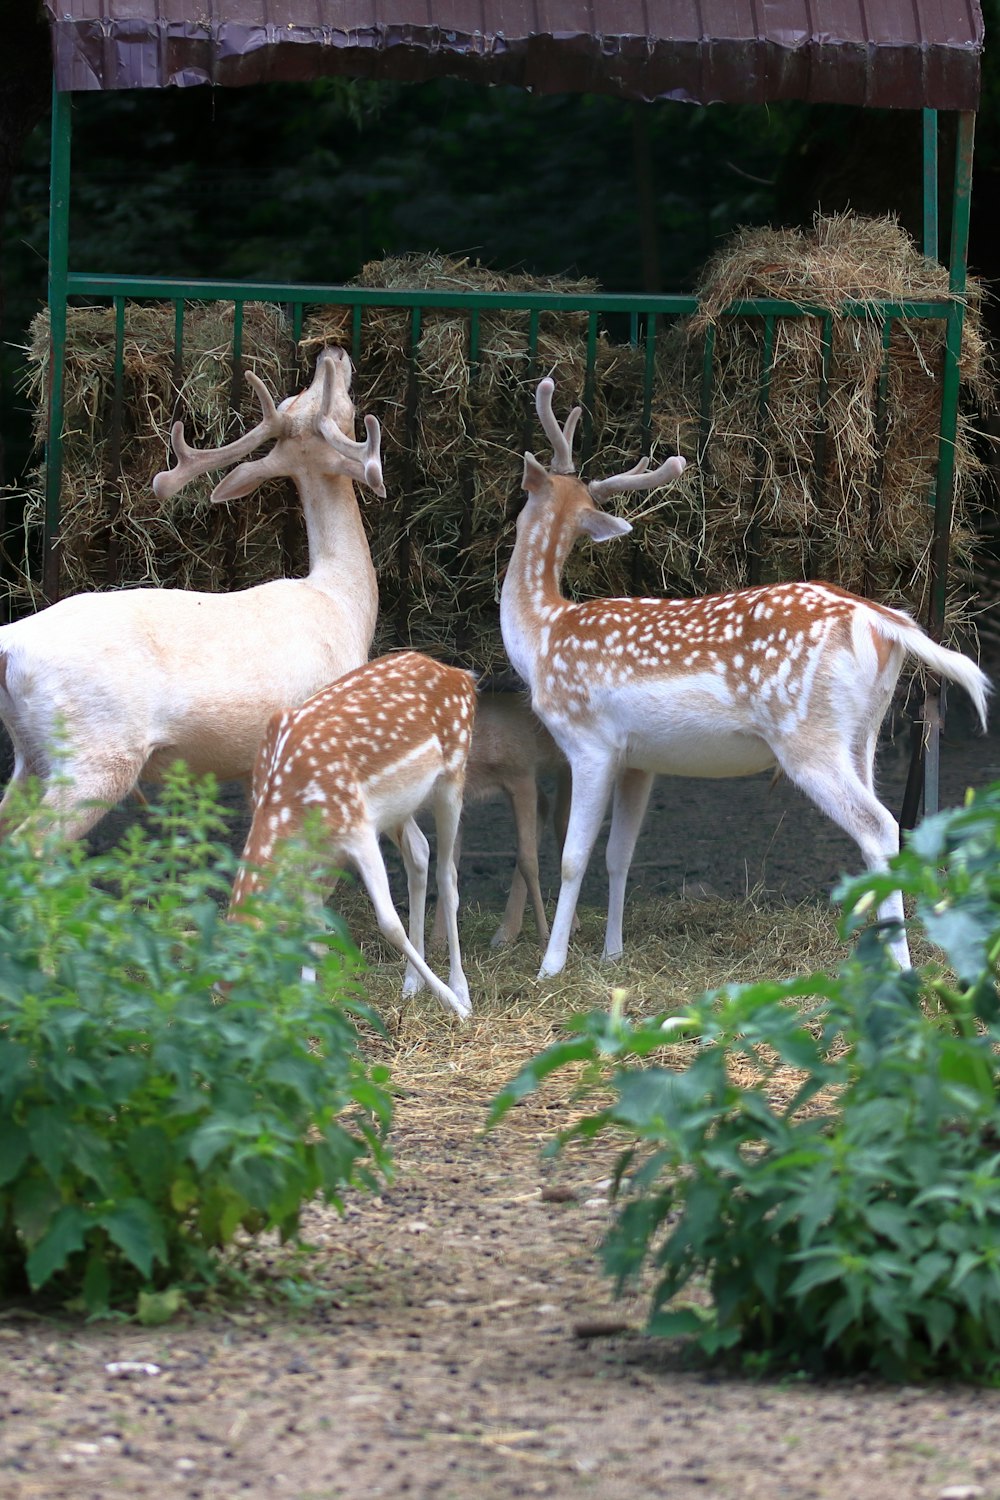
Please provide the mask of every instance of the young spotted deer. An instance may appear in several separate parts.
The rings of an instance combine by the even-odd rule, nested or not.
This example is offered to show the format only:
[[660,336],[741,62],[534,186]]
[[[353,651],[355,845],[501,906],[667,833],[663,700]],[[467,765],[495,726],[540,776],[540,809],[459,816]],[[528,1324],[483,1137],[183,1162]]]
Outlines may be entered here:
[[[458,895],[454,848],[462,806],[465,772],[475,714],[476,696],[473,676],[411,651],[378,658],[330,684],[300,706],[272,717],[254,769],[254,814],[229,906],[234,915],[260,885],[278,842],[296,836],[310,812],[318,813],[327,840],[322,855],[331,873],[347,864],[357,870],[373,904],[381,933],[409,960],[402,992],[408,997],[426,986],[464,1021],[471,1013],[468,985],[462,968],[457,919]],[[429,858],[428,843],[414,816],[428,802],[434,809],[437,834],[438,899],[445,915],[450,957],[449,983],[445,986],[424,960],[424,924]],[[408,875],[410,936],[394,908],[378,838],[384,832],[400,849]]]
[[[833,585],[816,582],[783,583],[695,599],[621,598],[570,604],[561,593],[562,568],[578,535],[600,543],[630,532],[630,523],[600,511],[595,503],[618,492],[650,488],[679,477],[685,460],[672,457],[651,474],[643,461],[629,473],[586,485],[575,476],[571,448],[579,407],[561,429],[552,411],[553,382],[546,378],[537,387],[536,408],[554,452],[549,471],[526,452],[522,482],[528,498],[517,520],[516,542],[501,594],[501,627],[507,654],[531,689],[532,705],[568,759],[572,773],[571,813],[563,851],[561,892],[539,977],[558,973],[564,966],[580,886],[609,798],[614,792],[608,845],[609,905],[604,957],[622,953],[622,918],[627,874],[654,776],[743,777],[777,767],[858,843],[868,868],[880,869],[898,848],[898,825],[874,794],[873,767],[878,731],[907,656],[966,689],[985,728],[988,680],[972,661],[933,642],[905,613],[863,600]],[[910,962],[898,892],[881,904],[880,918],[900,925],[891,947],[901,966]]]
[[[304,511],[309,547],[309,573],[302,579],[277,579],[231,594],[150,587],[78,594],[0,629],[0,716],[13,738],[15,773],[0,809],[0,827],[19,788],[32,776],[45,782],[43,808],[65,815],[60,826],[67,837],[81,837],[140,781],[156,781],[174,761],[184,760],[194,772],[249,783],[257,750],[272,712],[300,702],[326,683],[367,660],[379,605],[376,580],[355,490],[357,482],[383,496],[379,422],[369,415],[364,440],[355,442],[350,360],[342,348],[321,350],[310,387],[277,405],[257,375],[246,373],[261,405],[261,419],[249,432],[218,449],[195,450],[186,445],[180,421],[172,429],[176,467],[154,477],[157,496],[169,499],[196,475],[238,464],[214,486],[212,501],[232,501],[250,494],[267,478],[290,476]],[[274,444],[264,456],[250,460],[253,451],[268,441]]]
[[[540,943],[548,942],[549,929],[540,887],[538,864],[538,835],[548,811],[547,799],[539,786],[539,777],[550,773],[556,778],[554,820],[560,851],[565,834],[569,805],[569,769],[564,756],[519,691],[480,691],[465,782],[465,806],[503,795],[509,802],[515,821],[516,863],[503,919],[490,941],[494,949],[515,942],[522,931],[526,901],[530,897]],[[444,913],[439,906],[434,921],[431,945],[440,946],[445,938]],[[460,838],[455,851],[456,863],[460,863]]]

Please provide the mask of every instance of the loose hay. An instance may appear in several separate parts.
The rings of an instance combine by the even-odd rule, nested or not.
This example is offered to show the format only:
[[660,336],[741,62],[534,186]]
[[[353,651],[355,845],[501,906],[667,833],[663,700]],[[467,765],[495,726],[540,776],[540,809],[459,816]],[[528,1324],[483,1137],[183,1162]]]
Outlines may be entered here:
[[[511,549],[523,450],[543,443],[533,411],[534,387],[543,372],[555,375],[559,413],[589,396],[578,452],[585,478],[624,470],[649,444],[658,458],[678,449],[693,461],[679,484],[643,505],[625,496],[618,508],[640,518],[628,544],[574,549],[565,576],[570,596],[705,592],[782,578],[820,577],[927,616],[944,322],[894,324],[883,421],[876,415],[883,346],[878,321],[842,317],[844,300],[947,298],[948,273],[920,255],[894,219],[817,218],[812,229],[740,232],[705,268],[698,312],[658,335],[649,433],[642,432],[644,351],[599,335],[593,381],[587,381],[588,314],[566,311],[540,314],[536,355],[529,354],[529,315],[515,310],[480,314],[478,359],[470,360],[470,317],[460,308],[425,309],[412,355],[410,309],[365,306],[357,349],[352,308],[322,305],[307,313],[297,356],[281,309],[250,304],[244,314],[243,357],[279,398],[298,387],[322,344],[340,342],[353,353],[358,414],[373,411],[382,420],[387,499],[362,501],[382,596],[377,651],[404,643],[491,673],[508,670],[499,631],[498,592]],[[230,410],[232,311],[228,305],[189,305],[181,379],[173,377],[173,307],[135,304],[127,309],[120,480],[112,450],[114,329],[110,309],[70,309],[62,562],[68,588],[139,582],[203,588],[236,588],[307,568],[304,530],[290,486],[277,487],[229,508],[209,505],[210,477],[163,505],[151,494],[150,477],[166,463],[166,433],[177,415],[195,444],[220,444],[257,416],[242,390],[240,423]],[[593,281],[504,276],[462,260],[431,254],[366,264],[355,282],[371,289],[592,293]],[[730,300],[776,296],[828,310],[833,324],[823,422],[817,420],[823,350],[820,317],[777,320],[767,407],[762,409],[762,320],[723,317]],[[972,539],[974,489],[981,469],[968,412],[961,413],[957,445],[953,560],[966,560]],[[967,296],[961,379],[969,400],[993,399],[978,285]],[[39,435],[44,424],[48,323],[37,318],[28,355]],[[709,445],[703,445],[701,375],[706,331],[714,328],[716,349]],[[44,504],[38,474],[27,506],[28,531],[39,527]],[[957,590],[949,604],[948,635],[960,625],[968,603]]]
[[[285,482],[266,485],[246,502],[216,506],[207,499],[219,474],[194,479],[175,500],[161,502],[152,494],[151,479],[172,460],[167,443],[173,420],[182,419],[188,441],[199,447],[220,446],[254,424],[260,415],[254,395],[242,380],[232,380],[233,309],[230,303],[188,304],[185,311],[183,354],[179,370],[174,369],[174,306],[129,302],[125,316],[120,437],[115,437],[115,313],[110,307],[68,309],[60,553],[65,593],[123,583],[219,590],[241,588],[281,573],[282,534],[291,519],[301,527],[295,493]],[[294,346],[280,308],[249,302],[243,312],[242,365],[257,374],[280,400],[293,386]],[[44,440],[48,393],[49,316],[46,309],[32,321],[26,390],[34,405],[36,442]],[[44,514],[43,472],[39,470],[28,480],[25,521],[27,535],[41,528]],[[25,566],[14,596],[38,606],[42,601]]]
[[[344,343],[356,360],[355,394],[359,410],[374,410],[382,421],[387,500],[366,506],[382,602],[379,647],[405,643],[454,659],[470,660],[484,673],[507,669],[497,622],[500,582],[514,540],[508,512],[519,494],[522,450],[539,440],[533,416],[534,390],[540,375],[551,372],[569,402],[581,396],[586,377],[587,314],[569,311],[539,314],[536,356],[529,355],[529,313],[513,310],[481,313],[477,361],[470,358],[470,320],[460,308],[423,310],[419,342],[411,359],[411,314],[409,309],[376,306],[364,309],[359,348],[353,348],[353,323],[349,308],[317,307],[305,320],[301,347],[308,360],[316,349],[329,342]],[[595,281],[498,274],[463,260],[436,255],[375,261],[363,266],[355,284],[376,289],[432,289],[439,291],[594,293]],[[600,341],[593,422],[602,432],[602,461],[622,450],[623,436],[611,414],[616,370],[640,356]],[[640,402],[626,401],[629,464],[641,450],[637,414]]]

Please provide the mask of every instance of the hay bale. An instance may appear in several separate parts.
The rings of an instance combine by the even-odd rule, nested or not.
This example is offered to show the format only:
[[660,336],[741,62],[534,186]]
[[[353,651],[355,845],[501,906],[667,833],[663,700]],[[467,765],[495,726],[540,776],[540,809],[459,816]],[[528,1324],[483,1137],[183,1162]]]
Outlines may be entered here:
[[[883,418],[878,418],[878,389],[884,362],[880,320],[844,317],[840,309],[848,301],[949,299],[948,271],[920,254],[894,217],[869,219],[848,213],[815,219],[811,230],[752,229],[740,232],[708,263],[698,285],[699,311],[676,326],[663,342],[660,422],[680,421],[680,450],[695,462],[684,477],[687,503],[701,527],[696,566],[701,589],[739,588],[750,581],[750,557],[757,555],[761,580],[820,576],[882,601],[901,603],[927,618],[945,322],[916,320],[893,323]],[[952,561],[966,564],[972,543],[975,488],[984,466],[975,450],[969,405],[992,403],[993,386],[982,317],[982,289],[969,280],[961,364],[964,403],[957,436]],[[820,417],[824,322],[821,317],[780,318],[775,322],[769,386],[764,403],[764,319],[727,318],[723,311],[734,299],[781,298],[827,311],[832,327],[827,393]],[[702,370],[706,332],[716,334],[710,445],[702,452]],[[957,592],[949,607],[948,634],[960,628],[965,607]]]
[[[552,370],[562,392],[582,393],[586,368],[587,315],[570,311],[540,315],[536,358],[529,358],[529,314],[517,311],[484,312],[480,318],[478,360],[470,360],[470,316],[458,307],[422,310],[419,341],[413,349],[411,311],[378,305],[364,308],[359,345],[355,347],[350,309],[327,306],[314,308],[305,319],[300,349],[307,364],[317,348],[334,341],[348,347],[356,366],[354,391],[359,410],[376,412],[382,423],[386,500],[366,499],[364,506],[380,588],[381,614],[376,647],[408,644],[454,660],[470,661],[487,674],[507,668],[498,625],[499,586],[514,535],[507,513],[518,492],[522,451],[532,440],[534,387],[541,375]],[[509,291],[594,292],[594,281],[505,276],[461,259],[438,255],[389,258],[364,265],[354,284],[369,288],[468,292]]]
[[[877,323],[840,316],[844,300],[946,298],[947,272],[920,256],[895,220],[841,216],[817,219],[811,231],[744,230],[708,264],[699,287],[700,311],[658,335],[649,432],[641,429],[646,352],[600,333],[591,389],[587,381],[588,314],[564,310],[540,315],[535,358],[529,354],[529,314],[515,310],[481,313],[477,362],[471,361],[469,314],[457,308],[424,309],[415,348],[409,309],[365,306],[356,348],[353,310],[326,304],[308,311],[296,358],[280,308],[246,305],[243,360],[280,396],[302,384],[321,345],[338,342],[353,354],[355,405],[381,419],[387,498],[361,497],[382,597],[376,650],[405,644],[497,674],[508,670],[499,630],[499,587],[512,546],[523,450],[532,446],[548,458],[534,413],[534,391],[541,374],[554,374],[559,413],[590,396],[577,451],[584,479],[624,470],[651,447],[657,461],[676,450],[693,459],[681,482],[656,497],[620,496],[616,507],[636,523],[632,540],[611,547],[577,546],[566,569],[569,596],[703,593],[749,582],[748,552],[759,554],[763,580],[823,576],[864,594],[926,613],[944,323],[895,325],[883,425],[875,420],[883,351]],[[107,558],[113,542],[120,581],[231,589],[306,569],[306,548],[297,503],[288,485],[223,508],[208,505],[209,477],[160,506],[149,481],[164,464],[169,423],[179,414],[193,442],[219,444],[257,417],[245,393],[240,423],[230,411],[232,310],[224,305],[188,307],[182,379],[173,382],[173,308],[136,305],[127,307],[125,415],[120,477],[109,474],[114,315],[107,309],[70,310],[66,389],[68,438],[61,551],[68,588],[98,588],[111,581]],[[592,293],[594,281],[498,274],[463,259],[434,255],[391,258],[364,266],[355,283],[372,289]],[[725,318],[730,300],[756,296],[787,298],[830,310],[833,342],[822,442],[816,428],[823,327],[820,318],[780,319],[775,327],[768,409],[761,422],[762,321]],[[967,556],[972,535],[972,500],[979,469],[968,413],[962,413],[958,439],[953,555]],[[992,398],[978,287],[970,285],[961,365],[965,392],[982,401]],[[716,350],[710,445],[701,452],[701,381],[705,332],[715,328]],[[37,319],[29,357],[39,430],[43,426],[47,321]],[[41,484],[37,479],[28,523],[41,522]],[[947,625],[954,630],[965,604],[955,597]]]
[[[196,446],[218,446],[232,439],[260,418],[255,398],[242,379],[232,386],[233,310],[231,303],[188,304],[185,311],[183,353],[179,372],[174,369],[174,305],[127,303],[125,315],[121,423],[115,434],[115,314],[107,307],[69,308],[65,365],[62,512],[59,536],[65,592],[126,583],[216,590],[243,587],[280,573],[281,536],[290,518],[297,522],[297,500],[287,483],[272,484],[232,506],[210,504],[208,497],[218,475],[193,480],[174,500],[158,501],[150,487],[153,475],[173,460],[166,443],[173,420],[182,419],[188,440]],[[255,371],[280,400],[294,383],[294,345],[280,308],[248,302],[243,311],[242,365]],[[31,324],[26,391],[34,404],[36,441],[44,440],[48,390],[49,315],[46,309]],[[25,508],[26,534],[41,530],[44,514],[43,473],[41,468],[28,478]],[[40,604],[27,569],[13,591],[16,599]]]

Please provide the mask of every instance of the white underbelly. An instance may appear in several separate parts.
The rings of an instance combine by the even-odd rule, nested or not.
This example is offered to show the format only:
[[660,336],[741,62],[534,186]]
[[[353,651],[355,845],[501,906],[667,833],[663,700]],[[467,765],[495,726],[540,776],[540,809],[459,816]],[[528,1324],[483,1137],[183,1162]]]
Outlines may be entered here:
[[736,701],[718,674],[704,673],[694,677],[678,677],[671,681],[637,682],[608,694],[607,704],[600,704],[600,687],[592,698],[598,720],[624,766],[664,775],[719,778],[754,775],[775,766],[775,757],[767,741],[755,730],[744,703]]
[[768,745],[757,736],[738,732],[707,733],[680,726],[666,735],[649,736],[634,730],[629,734],[625,748],[625,763],[628,767],[660,774],[692,777],[721,778],[753,775],[774,767],[775,758]]

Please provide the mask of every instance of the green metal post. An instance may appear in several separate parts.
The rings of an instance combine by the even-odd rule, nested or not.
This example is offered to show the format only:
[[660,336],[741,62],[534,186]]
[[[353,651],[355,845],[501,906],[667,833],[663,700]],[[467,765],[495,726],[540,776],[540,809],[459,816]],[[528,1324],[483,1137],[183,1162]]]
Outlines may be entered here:
[[[960,390],[960,362],[964,321],[964,297],[966,289],[975,123],[975,113],[965,111],[958,116],[949,263],[950,300],[946,316],[946,337],[942,371],[938,466],[934,499],[933,535],[930,568],[930,597],[927,624],[933,639],[941,640],[946,612],[950,539],[955,473],[955,450]],[[902,828],[913,827],[918,814],[920,789],[919,756],[923,751],[923,802],[926,815],[939,810],[940,733],[943,721],[941,681],[931,676],[925,696],[923,734],[915,752],[906,789],[900,821]],[[925,189],[928,174],[925,160]]]
[[[942,404],[939,458],[934,515],[934,537],[931,558],[930,634],[939,641],[942,636],[946,612],[951,526],[955,473],[955,449],[960,391],[960,363],[964,322],[964,296],[966,291],[975,117],[970,111],[959,116],[956,151],[949,272],[949,288],[952,298],[947,320],[941,400]],[[930,679],[925,707],[927,750],[924,796],[925,813],[930,814],[939,809],[940,732],[943,722],[943,689],[939,681]]]
[[48,296],[50,323],[47,430],[45,458],[45,511],[43,545],[43,591],[48,601],[53,603],[59,596],[59,563],[56,536],[60,522],[62,465],[63,391],[67,315],[71,134],[71,94],[59,92],[54,85],[52,108]]
[[938,259],[938,119],[936,110],[924,108],[922,112],[923,178],[923,254],[932,259]]

